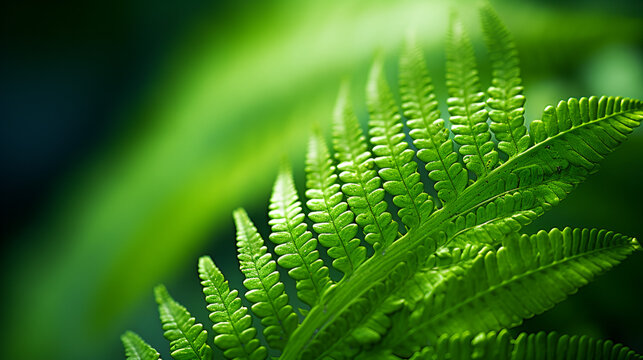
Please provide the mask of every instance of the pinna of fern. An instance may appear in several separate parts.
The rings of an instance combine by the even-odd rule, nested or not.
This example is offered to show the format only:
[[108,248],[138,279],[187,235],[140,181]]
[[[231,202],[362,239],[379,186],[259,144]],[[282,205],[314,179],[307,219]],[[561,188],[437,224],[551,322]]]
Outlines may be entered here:
[[[331,150],[320,131],[311,136],[306,158],[306,209],[300,201],[289,165],[281,167],[271,196],[269,216],[276,260],[248,216],[241,208],[234,212],[239,260],[251,312],[260,322],[259,333],[237,290],[232,289],[210,257],[200,258],[199,271],[214,333],[214,345],[229,359],[264,359],[271,355],[284,359],[612,359],[641,359],[634,351],[609,341],[553,333],[521,334],[513,339],[506,330],[554,306],[602,273],[615,266],[640,247],[634,238],[605,230],[563,228],[526,235],[520,229],[567,197],[643,120],[643,102],[617,97],[572,98],[546,108],[541,119],[525,125],[523,89],[513,37],[488,5],[480,10],[483,28],[492,66],[491,84],[485,92],[478,75],[474,52],[463,26],[454,17],[448,37],[446,74],[450,128],[442,117],[421,49],[409,40],[399,60],[399,89],[402,102],[398,104],[384,75],[381,60],[376,60],[368,79],[369,137],[365,136],[353,110],[346,85],[342,87],[334,114]],[[162,322],[175,359],[211,359],[213,353],[207,342],[207,331],[160,286],[157,290]],[[158,359],[158,353],[130,331],[121,338],[130,359]],[[291,302],[295,294],[287,294],[277,266],[284,268],[296,287],[296,295],[307,307],[296,312]],[[334,278],[318,252],[325,249],[340,277]],[[433,184],[424,184],[420,179],[422,164]],[[413,147],[406,140],[404,126],[408,127]],[[430,196],[429,185],[433,186],[438,197]]]

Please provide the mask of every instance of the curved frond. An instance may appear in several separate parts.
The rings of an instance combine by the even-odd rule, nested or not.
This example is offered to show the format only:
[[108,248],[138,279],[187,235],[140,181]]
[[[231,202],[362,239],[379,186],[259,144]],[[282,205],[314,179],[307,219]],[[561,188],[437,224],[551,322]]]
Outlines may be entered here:
[[332,265],[347,276],[351,274],[366,258],[366,248],[360,245],[360,241],[356,236],[359,227],[353,222],[355,217],[352,211],[348,209],[348,205],[343,199],[343,195],[337,182],[338,177],[335,173],[335,167],[332,163],[327,146],[321,134],[314,134],[310,139],[306,162],[307,182],[306,196],[310,199],[305,203],[310,210],[309,217],[314,222],[313,228],[319,235],[319,242],[328,249],[328,255],[334,259]]
[[257,331],[252,325],[252,318],[247,312],[247,308],[242,305],[237,290],[230,290],[228,283],[220,271],[209,256],[204,256],[199,259],[199,274],[207,304],[207,309],[210,313],[209,318],[214,323],[213,328],[215,333],[214,344],[223,351],[225,358],[236,360],[246,359],[253,360],[262,360],[267,358],[267,349],[261,345],[256,337]]
[[255,305],[250,308],[254,314],[259,317],[264,328],[263,333],[269,346],[275,349],[283,349],[290,335],[298,325],[298,318],[288,301],[288,295],[284,292],[285,286],[279,279],[279,274],[276,269],[277,265],[265,246],[262,239],[244,209],[236,209],[233,214],[237,230],[237,243],[240,268],[245,277],[243,284],[248,290],[244,296]]
[[637,354],[632,350],[620,344],[616,344],[609,340],[597,340],[586,336],[568,335],[561,335],[555,332],[548,333],[540,332],[534,334],[520,333],[514,340],[506,329],[498,332],[481,333],[474,336],[469,333],[465,333],[453,335],[443,335],[436,343],[434,347],[427,347],[412,356],[410,360],[441,360],[447,358],[453,360],[540,360],[557,359],[580,360],[641,360],[643,356]]
[[154,289],[156,301],[159,306],[160,319],[163,325],[164,337],[170,341],[170,346],[171,356],[177,360],[210,360],[212,357],[212,350],[207,344],[207,340],[208,336],[207,331],[203,329],[203,325],[199,323],[195,323],[195,318],[181,305],[174,300],[163,285],[159,285]]
[[424,192],[424,188],[417,170],[417,164],[413,158],[415,152],[408,148],[400,115],[382,70],[382,64],[380,60],[376,60],[372,66],[367,87],[367,99],[370,117],[369,122],[369,129],[370,140],[373,145],[373,153],[378,156],[374,160],[379,169],[379,175],[385,180],[383,188],[393,196],[393,203],[400,208],[398,214],[404,225],[409,229],[417,226],[431,214],[434,206],[432,198]]
[[554,229],[549,232],[541,231],[537,234],[509,237],[497,252],[489,252],[475,260],[470,269],[460,276],[450,278],[425,296],[421,304],[411,311],[400,313],[400,321],[409,320],[406,336],[398,339],[404,344],[398,350],[410,351],[417,350],[418,345],[437,338],[443,334],[453,334],[464,331],[480,332],[516,326],[525,319],[549,309],[598,275],[618,264],[638,247],[636,239],[604,230],[566,228],[562,230]]
[[347,86],[342,86],[334,112],[333,133],[333,139],[336,157],[339,161],[337,168],[340,172],[339,177],[344,184],[341,188],[343,193],[347,196],[347,203],[355,214],[357,224],[362,228],[365,235],[365,240],[377,250],[390,244],[395,240],[398,232],[398,226],[387,209],[387,203],[384,199],[384,191],[381,187],[381,181],[374,167],[374,163],[365,141],[364,135],[352,108],[349,103]]
[[524,107],[525,100],[520,72],[517,52],[513,38],[490,5],[481,8],[481,20],[492,66],[492,83],[488,90],[487,104],[491,109],[489,116],[492,122],[490,127],[499,143],[498,148],[510,157],[514,156],[530,147],[530,141],[524,122]]
[[442,203],[454,201],[467,185],[468,179],[467,171],[463,167],[455,150],[453,142],[449,137],[449,131],[440,117],[440,113],[432,82],[427,70],[425,60],[420,49],[409,39],[400,58],[400,66],[399,85],[403,109],[414,145],[418,148],[417,157],[426,163],[426,168],[430,179],[434,181],[434,187]]
[[460,145],[459,151],[463,158],[465,166],[476,175],[477,179],[484,177],[495,167],[498,161],[498,154],[492,141],[487,122],[488,115],[485,106],[485,95],[481,89],[473,47],[461,23],[454,18],[448,36],[446,51],[447,58],[446,71],[447,86],[449,95],[447,102],[450,115],[449,119],[452,124],[451,130],[455,134],[454,141]]
[[135,333],[131,331],[127,331],[121,336],[121,340],[123,344],[125,350],[125,354],[128,360],[156,360],[160,359],[160,355],[157,351],[144,341]]
[[293,181],[291,169],[284,164],[279,173],[273,189],[273,193],[271,198],[269,215],[271,219],[269,223],[272,229],[269,239],[277,245],[274,250],[278,256],[278,264],[283,267],[289,269],[288,274],[296,281],[297,295],[304,302],[312,307],[316,304],[321,296],[332,284],[328,274],[328,269],[320,258],[317,249],[317,241],[307,229],[307,225],[304,221],[305,216],[302,210]]

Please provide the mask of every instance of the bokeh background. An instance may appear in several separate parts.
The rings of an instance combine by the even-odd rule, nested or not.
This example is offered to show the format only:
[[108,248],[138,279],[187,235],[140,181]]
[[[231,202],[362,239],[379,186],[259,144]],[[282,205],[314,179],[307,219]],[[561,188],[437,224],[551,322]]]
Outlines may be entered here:
[[[298,187],[303,188],[303,151],[311,125],[316,122],[326,131],[340,80],[350,78],[357,107],[365,123],[362,89],[369,65],[375,53],[385,54],[391,78],[395,79],[395,56],[407,32],[412,29],[423,46],[441,100],[445,100],[443,43],[450,8],[457,9],[474,41],[484,84],[488,84],[488,63],[480,34],[475,1],[206,1],[100,1],[96,2],[34,0],[2,3],[1,83],[0,114],[3,216],[2,235],[2,359],[123,359],[119,336],[125,329],[135,330],[169,359],[152,296],[152,286],[161,282],[204,323],[209,325],[196,272],[197,256],[211,254],[236,288],[241,285],[236,263],[231,210],[243,205],[267,237],[266,207],[279,160],[285,153],[293,162]],[[572,96],[615,95],[643,98],[643,1],[533,1],[491,1],[518,42],[527,99],[527,119],[538,118],[544,106]],[[643,256],[640,252],[551,311],[525,322],[522,328],[531,331],[548,330],[610,338],[643,352],[643,313],[641,309]],[[527,231],[556,226],[599,227],[643,237],[643,131],[637,129],[629,141],[606,160],[602,169],[559,206],[530,226]]]

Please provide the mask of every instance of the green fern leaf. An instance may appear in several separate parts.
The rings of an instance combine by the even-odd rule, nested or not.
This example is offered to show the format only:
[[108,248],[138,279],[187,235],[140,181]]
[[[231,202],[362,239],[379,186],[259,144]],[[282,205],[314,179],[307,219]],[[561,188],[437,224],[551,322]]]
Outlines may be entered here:
[[[549,309],[598,275],[616,265],[639,246],[633,238],[602,230],[574,229],[567,228],[563,230],[553,229],[549,233],[542,231],[535,235],[510,237],[497,252],[490,252],[476,260],[466,274],[449,278],[424,297],[423,304],[410,312],[402,312],[396,322],[408,321],[408,330],[398,339],[404,342],[398,351],[416,350],[418,345],[429,339],[436,339],[442,334],[452,334],[464,331],[480,332],[516,326],[525,319]],[[386,345],[393,347],[394,340]]]
[[487,5],[481,8],[481,18],[487,46],[492,65],[492,84],[488,90],[489,97],[486,104],[492,109],[489,113],[492,122],[490,126],[498,141],[498,148],[510,157],[514,156],[530,147],[530,141],[524,122],[524,105],[525,101],[516,48],[512,37],[491,6]]
[[381,187],[381,180],[377,174],[371,154],[368,150],[362,130],[349,102],[347,85],[341,88],[334,114],[333,138],[336,156],[339,161],[337,168],[340,172],[339,177],[344,184],[341,189],[347,197],[347,203],[356,216],[355,222],[362,228],[365,235],[365,240],[377,250],[390,244],[395,240],[398,232],[398,226],[387,209],[387,203],[384,199],[384,191]]
[[493,144],[487,121],[487,111],[485,107],[485,96],[481,89],[472,45],[461,23],[454,18],[449,32],[446,51],[447,57],[446,75],[448,92],[450,97],[447,101],[452,126],[451,130],[455,134],[454,141],[460,145],[459,151],[462,155],[466,167],[475,174],[478,179],[484,177],[494,168],[498,161],[498,155]]
[[360,245],[360,241],[356,236],[358,229],[357,225],[353,223],[354,215],[352,211],[348,209],[348,204],[343,201],[343,195],[337,182],[337,176],[324,140],[321,135],[317,133],[310,140],[306,163],[307,181],[307,188],[306,195],[309,199],[306,204],[310,210],[309,217],[314,223],[313,228],[319,235],[319,243],[328,248],[328,255],[334,259],[332,265],[347,276],[351,274],[366,258],[366,248]]
[[160,354],[153,348],[145,342],[135,333],[131,331],[127,331],[121,336],[121,340],[125,349],[125,354],[128,360],[156,360],[160,359]]
[[238,257],[240,264],[240,268],[245,277],[243,284],[248,290],[244,296],[254,304],[251,309],[255,315],[259,317],[264,328],[263,333],[269,346],[275,349],[283,349],[290,335],[298,325],[298,318],[288,303],[288,296],[284,290],[284,284],[279,281],[279,274],[276,269],[277,265],[265,246],[264,242],[246,213],[244,209],[236,209],[233,214],[237,230]]
[[[338,165],[335,169],[323,138],[318,132],[311,140],[306,160],[309,219],[333,260],[333,266],[347,275],[334,284],[316,249],[317,241],[308,230],[289,166],[284,166],[277,177],[270,203],[271,240],[276,244],[277,264],[285,268],[296,283],[299,298],[309,305],[299,326],[272,259],[254,225],[243,210],[236,211],[239,257],[253,311],[262,320],[268,345],[281,351],[281,360],[314,359],[438,359],[464,359],[599,358],[632,359],[640,357],[624,347],[607,342],[541,333],[511,339],[505,329],[554,306],[599,274],[619,263],[639,246],[634,239],[602,230],[556,229],[527,237],[518,231],[565,198],[643,121],[643,102],[615,97],[570,99],[546,108],[541,119],[532,121],[527,132],[524,122],[524,100],[514,40],[489,6],[481,14],[493,70],[489,98],[481,91],[473,48],[460,23],[454,20],[447,45],[447,73],[448,103],[454,141],[441,118],[421,50],[409,43],[400,61],[400,93],[411,136],[418,151],[417,164],[407,142],[395,101],[383,74],[381,61],[376,61],[370,73],[367,92],[374,160],[348,100],[348,88],[343,86],[334,113],[333,142]],[[199,270],[217,345],[229,359],[266,359],[268,350],[260,345],[251,318],[210,258],[200,259]],[[196,359],[188,354],[195,338],[208,337],[186,310],[168,297],[159,302],[174,312],[170,321],[173,353]],[[419,177],[417,167],[424,160],[442,207],[436,210]],[[391,193],[407,231],[402,235],[388,210],[384,191]],[[369,259],[359,239],[359,227],[375,251]],[[493,131],[506,158],[502,162],[491,138]]]
[[435,181],[434,187],[438,194],[439,199],[444,203],[455,200],[467,185],[468,179],[467,173],[458,160],[458,155],[454,149],[453,141],[449,137],[449,131],[445,126],[444,120],[440,118],[440,114],[432,82],[427,70],[425,61],[421,51],[412,41],[408,40],[405,49],[400,59],[400,90],[402,101],[402,105],[413,142],[418,149],[417,155],[419,159],[426,163],[429,178]]
[[213,331],[217,334],[214,338],[214,344],[223,351],[226,358],[237,360],[245,359],[252,360],[262,360],[267,358],[267,349],[261,345],[256,337],[257,331],[252,325],[252,318],[247,312],[247,308],[241,305],[241,300],[236,289],[231,291],[225,278],[209,256],[204,256],[199,259],[199,275],[202,280],[203,291],[207,304],[207,308],[210,313],[209,317],[213,324]]
[[407,228],[413,228],[430,215],[434,206],[432,198],[425,193],[417,168],[417,164],[413,159],[414,151],[408,148],[399,112],[383,74],[381,60],[376,60],[372,67],[367,87],[367,100],[370,114],[369,125],[369,133],[371,142],[374,146],[372,152],[376,155],[375,162],[380,169],[379,174],[385,181],[383,185],[385,190],[393,196],[393,203],[399,207],[398,215]]
[[576,336],[560,335],[555,332],[548,333],[540,332],[533,334],[521,333],[513,340],[507,330],[497,332],[480,333],[474,336],[467,332],[454,335],[444,335],[436,342],[435,346],[426,348],[412,356],[410,360],[439,360],[443,359],[460,360],[469,360],[473,359],[486,360],[539,360],[558,359],[581,360],[641,360],[643,356],[637,354],[632,350],[620,344],[615,344],[609,340],[598,340],[585,336]]
[[328,269],[319,258],[317,248],[317,241],[307,229],[307,225],[304,221],[305,216],[302,210],[293,181],[291,170],[288,166],[284,165],[280,171],[274,186],[271,199],[269,215],[271,219],[269,223],[272,229],[270,240],[276,244],[275,253],[279,255],[278,264],[283,267],[289,269],[288,274],[296,281],[297,295],[305,303],[312,307],[316,304],[321,296],[332,284],[328,274]]
[[207,340],[208,336],[207,331],[203,329],[203,325],[199,323],[195,323],[195,318],[181,305],[174,300],[163,285],[159,285],[154,289],[156,300],[159,306],[159,311],[165,338],[170,341],[171,356],[177,360],[208,360],[212,358],[212,350],[207,344]]

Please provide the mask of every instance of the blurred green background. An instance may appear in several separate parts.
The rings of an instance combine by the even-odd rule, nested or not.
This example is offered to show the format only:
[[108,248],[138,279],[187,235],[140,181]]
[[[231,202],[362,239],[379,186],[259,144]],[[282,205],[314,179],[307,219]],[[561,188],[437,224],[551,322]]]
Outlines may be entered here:
[[[285,153],[291,158],[300,192],[303,185],[303,151],[311,125],[317,121],[327,131],[334,98],[342,78],[350,79],[361,120],[365,122],[362,89],[370,61],[377,52],[386,54],[392,81],[395,77],[395,56],[408,30],[413,30],[422,45],[441,100],[445,102],[443,41],[450,7],[458,10],[475,44],[484,85],[489,83],[489,66],[480,34],[476,7],[479,1],[275,1],[253,2],[170,1],[48,2],[35,0],[2,4],[1,117],[3,191],[2,306],[2,359],[123,359],[119,336],[126,328],[137,331],[169,359],[152,296],[152,286],[161,282],[204,323],[208,323],[196,270],[197,256],[211,254],[236,288],[241,284],[236,264],[231,210],[243,205],[267,237],[266,207],[279,160]],[[491,1],[517,40],[526,91],[528,120],[538,118],[545,105],[570,97],[604,94],[643,98],[643,1],[551,1]],[[643,150],[643,131],[637,129],[628,142],[605,161],[602,169],[560,205],[529,227],[528,231],[556,226],[601,227],[643,237]],[[639,253],[549,312],[525,322],[522,330],[549,330],[611,338],[643,352],[643,312],[641,308],[643,255]]]

